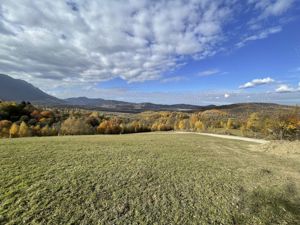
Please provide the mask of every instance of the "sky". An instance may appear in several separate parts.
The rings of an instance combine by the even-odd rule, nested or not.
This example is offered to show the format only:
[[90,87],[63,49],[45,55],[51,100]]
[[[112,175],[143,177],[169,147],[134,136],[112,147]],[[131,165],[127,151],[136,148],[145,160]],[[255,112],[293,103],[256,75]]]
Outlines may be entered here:
[[300,0],[294,0],[81,0],[13,0],[0,0],[0,72],[29,82],[46,92],[60,98],[77,97],[81,96],[137,102],[150,102],[168,104],[184,103],[197,105],[224,104],[243,102],[270,102],[284,104],[300,104]]

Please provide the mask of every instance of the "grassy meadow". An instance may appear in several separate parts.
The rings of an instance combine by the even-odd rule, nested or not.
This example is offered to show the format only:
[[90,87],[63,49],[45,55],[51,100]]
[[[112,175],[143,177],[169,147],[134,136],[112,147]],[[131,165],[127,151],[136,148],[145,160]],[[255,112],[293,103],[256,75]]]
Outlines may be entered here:
[[88,136],[43,137],[11,139],[0,139],[0,224],[197,224],[300,224],[300,157],[286,156],[257,150],[260,146],[254,143],[201,136],[194,134],[148,133],[144,134]]

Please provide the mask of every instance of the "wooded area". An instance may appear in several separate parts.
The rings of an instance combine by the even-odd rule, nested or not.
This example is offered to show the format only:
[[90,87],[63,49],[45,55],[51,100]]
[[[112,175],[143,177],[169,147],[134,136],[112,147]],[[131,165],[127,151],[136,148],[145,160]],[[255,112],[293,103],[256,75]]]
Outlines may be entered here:
[[300,111],[299,107],[294,107],[284,110],[262,111],[247,113],[242,111],[213,109],[200,112],[191,113],[177,112],[145,112],[137,114],[129,114],[111,115],[93,111],[74,109],[58,109],[54,108],[44,109],[35,107],[29,102],[23,102],[19,103],[11,102],[0,102],[0,137],[9,138],[36,136],[79,135],[96,134],[119,134],[158,131],[167,131],[178,130],[220,133],[270,139],[300,140]]

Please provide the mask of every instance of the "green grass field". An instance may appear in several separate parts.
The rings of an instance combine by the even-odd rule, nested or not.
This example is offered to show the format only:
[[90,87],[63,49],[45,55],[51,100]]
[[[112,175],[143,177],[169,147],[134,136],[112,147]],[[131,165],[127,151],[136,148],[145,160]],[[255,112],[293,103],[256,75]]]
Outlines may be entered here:
[[250,224],[300,224],[300,157],[287,157],[255,151],[258,145],[253,143],[189,134],[171,134],[149,133],[143,134],[104,136],[49,137],[0,140],[0,224],[168,224]]

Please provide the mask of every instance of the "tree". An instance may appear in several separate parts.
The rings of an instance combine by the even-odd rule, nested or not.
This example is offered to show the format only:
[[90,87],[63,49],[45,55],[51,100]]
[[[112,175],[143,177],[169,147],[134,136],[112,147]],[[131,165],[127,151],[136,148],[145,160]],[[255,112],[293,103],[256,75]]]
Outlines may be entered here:
[[44,127],[40,129],[40,134],[43,136],[51,136],[51,130],[47,124],[45,127],[44,125]]
[[27,137],[31,136],[31,133],[29,128],[25,122],[23,120],[19,128],[19,136],[22,137]]
[[32,132],[34,136],[41,136],[42,134],[41,133],[41,129],[40,125],[35,125],[37,126],[32,126]]
[[61,126],[61,133],[64,135],[78,135],[91,134],[93,133],[93,129],[90,124],[86,123],[83,119],[77,119],[73,117],[70,117],[63,122]]
[[180,130],[184,130],[185,128],[185,120],[180,120],[178,124],[178,129]]
[[101,134],[107,134],[108,132],[109,127],[109,123],[106,119],[105,121],[102,121],[97,128],[97,132]]
[[152,124],[154,125],[151,126],[151,131],[158,131],[159,129],[159,124],[156,122]]
[[189,130],[190,123],[189,123],[188,119],[181,119],[178,124],[178,129],[181,130]]
[[196,129],[195,125],[198,121],[198,118],[196,114],[192,114],[190,118],[190,126],[192,129]]
[[53,113],[53,112],[45,110],[46,111],[42,111],[40,114],[42,117],[47,118],[52,118],[54,116]]
[[3,137],[9,137],[9,130],[12,124],[12,122],[7,120],[3,120],[1,121],[0,122],[0,136]]
[[233,127],[233,122],[231,118],[230,117],[227,121],[226,125],[226,129],[232,129]]
[[252,131],[254,132],[258,132],[260,128],[260,119],[258,113],[252,113],[249,118],[248,118],[246,127],[247,129]]
[[194,128],[198,131],[201,131],[205,129],[205,128],[204,124],[200,121],[197,121],[194,126],[196,127]]
[[13,123],[9,131],[9,135],[11,139],[12,138],[18,137],[19,130],[19,126],[15,123]]

